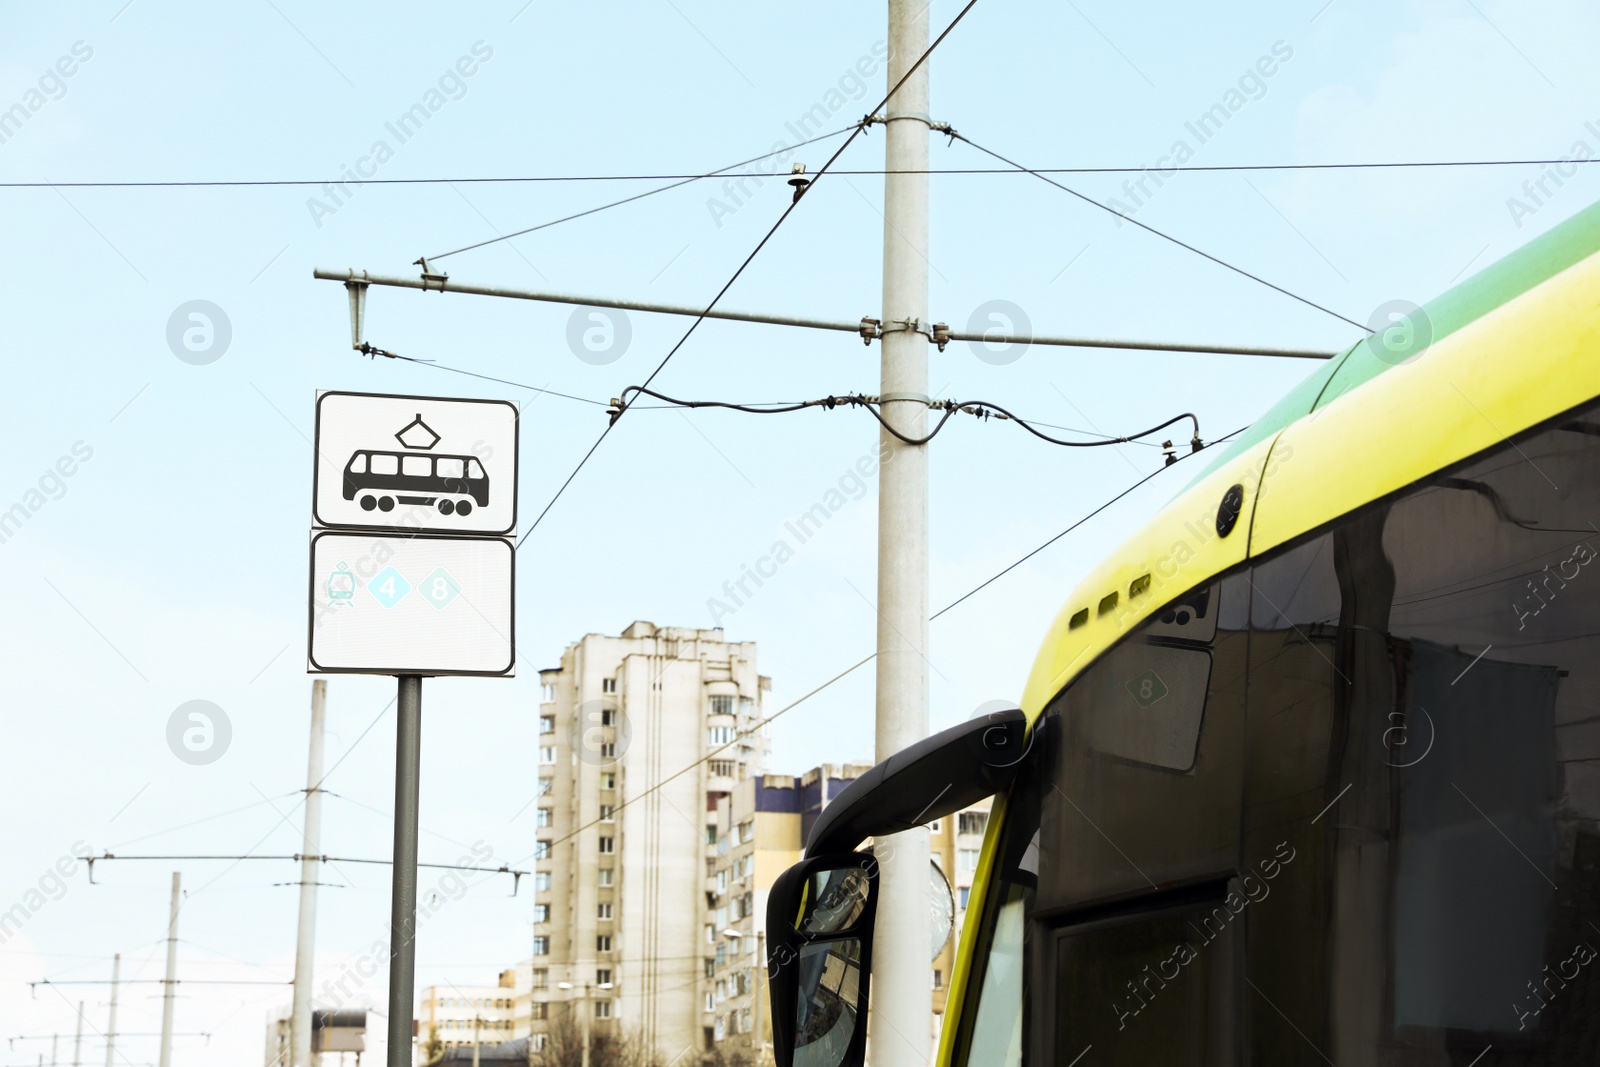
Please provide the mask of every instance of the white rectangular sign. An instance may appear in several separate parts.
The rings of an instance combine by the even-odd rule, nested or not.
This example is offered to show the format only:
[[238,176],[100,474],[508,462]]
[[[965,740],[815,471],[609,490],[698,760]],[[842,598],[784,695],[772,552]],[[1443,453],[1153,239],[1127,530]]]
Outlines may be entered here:
[[509,401],[388,395],[327,391],[317,395],[313,519],[321,527],[503,536],[515,533],[518,462],[518,408]]
[[311,539],[309,670],[314,673],[358,673],[440,675],[508,675],[514,669],[514,546],[500,538],[453,538],[318,531]]

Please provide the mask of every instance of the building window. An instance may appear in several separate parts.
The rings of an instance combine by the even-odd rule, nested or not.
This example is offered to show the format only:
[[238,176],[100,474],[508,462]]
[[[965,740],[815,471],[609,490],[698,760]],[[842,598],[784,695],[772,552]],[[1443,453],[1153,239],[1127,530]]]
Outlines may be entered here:
[[611,969],[597,969],[596,974],[596,984],[599,986],[606,986],[612,984],[612,973]]
[[737,825],[737,835],[736,839],[738,843],[746,843],[754,840],[754,819],[749,819]]
[[943,981],[942,970],[938,969],[934,969],[933,974],[933,989],[938,990],[943,989]]
[[537,779],[536,796],[542,796],[550,794],[553,787],[553,778],[549,777],[541,777]]
[[595,1003],[595,1017],[601,1019],[608,1019],[612,1017],[612,1004],[610,1000],[597,1000]]
[[714,958],[704,958],[704,965],[705,977],[709,978],[714,977],[716,962]]
[[602,887],[611,887],[614,883],[614,872],[613,868],[605,867],[607,868],[600,868],[597,873],[597,884]]
[[958,831],[963,834],[985,834],[989,816],[987,812],[975,811],[958,813]]
[[719,941],[716,947],[715,963],[717,967],[725,966],[727,960],[726,941]]
[[539,734],[555,734],[555,716],[541,716],[539,722]]
[[735,698],[731,695],[712,695],[710,699],[710,715],[733,715],[735,708]]
[[596,952],[608,952],[612,950],[612,935],[606,934],[596,936]]
[[730,760],[712,760],[710,764],[710,775],[714,777],[735,777],[737,770],[737,762]]
[[614,821],[614,805],[603,804],[599,806],[599,821],[610,822]]
[[749,1033],[752,1028],[751,1010],[748,1008],[742,1008],[739,1013],[739,1033]]
[[554,683],[544,683],[542,686],[542,702],[547,703],[551,703],[555,701],[556,697],[556,689]]
[[536,827],[543,828],[552,826],[553,821],[553,809],[544,807],[541,807],[536,810]]
[[604,759],[615,759],[617,750],[615,742],[602,742],[600,745],[600,757]]
[[536,872],[534,876],[534,888],[536,892],[545,892],[551,889],[551,872]]
[[532,1020],[546,1020],[548,1017],[548,1006],[547,1002],[537,1001],[531,1003],[530,1010]]
[[616,678],[606,678],[602,680],[602,693],[616,693]]
[[546,936],[536,936],[533,940],[533,955],[538,956],[549,955],[549,938]]
[[545,1050],[546,1044],[546,1035],[542,1033],[538,1033],[530,1036],[530,1046],[532,1050],[541,1052]]
[[598,840],[598,851],[602,854],[612,854],[614,851],[614,838],[610,837],[600,837]]
[[611,920],[613,917],[613,907],[612,903],[606,902],[597,904],[597,918],[600,920]]
[[549,858],[551,842],[547,840],[541,840],[536,842],[534,856],[535,860],[544,859]]
[[941,831],[942,820],[936,819],[929,824],[930,833],[938,834]]
[[601,720],[600,725],[603,727],[612,727],[616,726],[617,712],[613,709],[607,708],[601,710]]
[[708,1013],[715,1011],[715,1003],[714,994],[708,991],[704,996],[704,1005],[703,1010]]
[[534,904],[534,923],[544,923],[549,921],[549,904]]
[[726,979],[718,979],[715,988],[715,993],[716,1001],[719,1003],[727,999],[727,983]]
[[729,873],[727,869],[723,869],[718,871],[716,878],[717,891],[719,894],[727,892],[729,881]]
[[539,763],[542,765],[554,765],[556,762],[556,749],[552,746],[541,746],[539,750]]
[[713,726],[708,728],[708,742],[711,746],[718,747],[729,745],[736,740],[736,728],[732,726]]
[[713,845],[716,843],[718,837],[717,826],[715,823],[707,823],[705,829],[705,843]]
[[979,857],[979,850],[971,849],[963,849],[957,851],[958,870],[963,873],[971,873],[977,869]]
[[539,989],[547,988],[548,982],[548,971],[543,968],[536,968],[531,971],[531,978],[532,988]]
[[600,776],[600,788],[605,789],[616,789],[616,774],[613,772],[603,772]]

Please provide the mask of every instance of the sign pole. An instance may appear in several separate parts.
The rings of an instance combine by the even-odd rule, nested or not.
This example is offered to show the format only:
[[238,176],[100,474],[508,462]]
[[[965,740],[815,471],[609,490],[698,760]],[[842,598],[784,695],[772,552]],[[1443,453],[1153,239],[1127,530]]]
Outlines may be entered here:
[[420,761],[421,675],[399,675],[398,680],[398,713],[392,878],[387,1067],[412,1067],[416,924]]

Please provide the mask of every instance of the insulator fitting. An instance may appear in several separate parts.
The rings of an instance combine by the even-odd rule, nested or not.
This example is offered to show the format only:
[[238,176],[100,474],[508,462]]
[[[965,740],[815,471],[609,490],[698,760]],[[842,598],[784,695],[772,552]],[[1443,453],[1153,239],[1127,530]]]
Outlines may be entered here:
[[942,323],[935,323],[932,328],[932,334],[930,339],[936,344],[939,351],[944,351],[951,338],[949,325]]
[[863,317],[860,321],[859,332],[863,340],[864,345],[870,345],[871,341],[882,336],[881,321],[874,318]]

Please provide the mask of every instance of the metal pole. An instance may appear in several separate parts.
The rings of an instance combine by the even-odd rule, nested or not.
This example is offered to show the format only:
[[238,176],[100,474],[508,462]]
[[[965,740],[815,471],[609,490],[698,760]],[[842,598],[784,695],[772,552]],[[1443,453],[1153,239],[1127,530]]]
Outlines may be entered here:
[[[908,445],[880,429],[876,706],[876,759],[886,759],[927,735],[928,547],[928,460],[926,447]],[[867,1059],[876,1067],[924,1067],[930,1060],[929,1036],[932,1002],[928,923],[928,832],[920,828],[877,839],[881,882],[874,947]],[[922,331],[928,330],[928,181],[925,174],[895,173],[885,175],[881,394],[884,419],[907,437],[926,435],[928,392],[928,343]],[[923,62],[886,104],[886,171],[926,171],[930,131],[928,63]],[[926,0],[889,0],[887,85],[892,88],[925,52],[929,41]]]
[[78,1010],[73,1055],[73,1067],[81,1067],[81,1045],[83,1025],[83,1012],[84,1006],[81,1000],[78,1005]]
[[[596,307],[787,326],[862,335],[863,321],[834,320],[720,309],[706,310],[702,307],[560,293],[372,274],[364,271],[315,268],[315,279],[341,281],[351,288],[352,312],[352,334],[359,349],[364,305],[357,305],[357,294],[364,294],[368,285],[374,285]],[[1020,344],[1121,350],[1258,356],[1323,360],[1335,357],[1338,352],[1255,346],[1082,337],[1014,335],[995,332],[975,334],[954,329],[947,334],[950,341],[983,342],[994,345]],[[926,320],[921,329],[930,330]],[[885,324],[893,320],[886,314]]]
[[480,1067],[480,1048],[479,1041],[480,1025],[482,1021],[481,1013],[475,1011],[473,1023],[473,1050],[472,1067]]
[[113,970],[108,1022],[106,1034],[107,1043],[106,1056],[106,1067],[114,1067],[114,1061],[116,1030],[117,996],[120,977],[120,954],[115,954],[113,961]]
[[52,1048],[50,1060],[51,1067],[58,1067],[57,1050],[58,1034],[52,1033]]
[[420,756],[421,676],[403,675],[398,677],[396,767],[391,910],[391,939],[389,979],[387,1067],[411,1067],[413,1038]]
[[311,707],[311,723],[304,821],[295,965],[291,1017],[291,1067],[312,1067],[312,1012],[311,997],[313,981],[318,867],[320,851],[320,803],[322,792],[326,680],[313,680]]
[[580,1002],[580,1025],[582,1029],[582,1036],[581,1067],[590,1067],[591,1061],[591,1047],[590,1014],[588,1006],[589,983],[585,982],[582,986],[582,998]]
[[181,872],[174,871],[172,877],[172,890],[170,908],[163,999],[161,1040],[159,1054],[159,1067],[171,1067],[171,1047],[175,1001],[177,950],[177,929],[181,897]]

